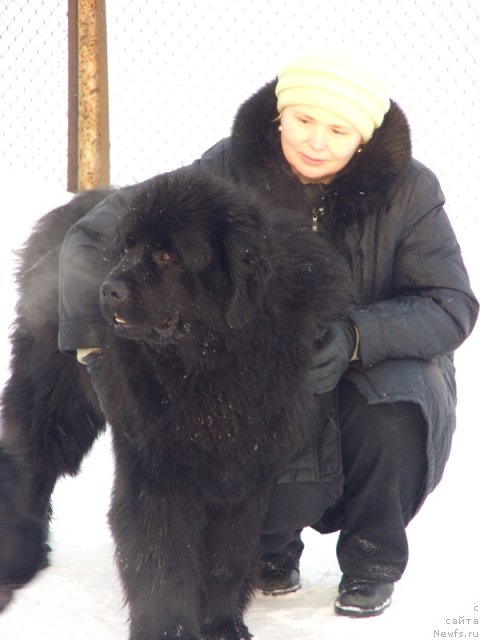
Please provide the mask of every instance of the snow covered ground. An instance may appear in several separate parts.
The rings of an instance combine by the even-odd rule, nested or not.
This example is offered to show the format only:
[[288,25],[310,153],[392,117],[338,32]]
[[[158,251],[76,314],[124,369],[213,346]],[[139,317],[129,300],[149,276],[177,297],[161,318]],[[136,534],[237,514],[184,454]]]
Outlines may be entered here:
[[[449,637],[480,637],[479,549],[480,525],[478,516],[479,482],[478,448],[480,443],[478,410],[477,365],[480,349],[480,333],[478,329],[459,351],[457,357],[459,395],[458,426],[450,461],[444,479],[409,528],[411,555],[407,571],[396,589],[392,606],[380,618],[360,620],[335,617],[332,606],[340,576],[335,555],[336,534],[322,536],[311,530],[305,530],[306,549],[301,564],[303,588],[295,594],[275,598],[260,596],[254,602],[247,617],[250,628],[258,640],[361,640],[426,640]],[[16,596],[15,601],[0,618],[0,639],[6,640],[127,640],[127,616],[113,558],[113,548],[106,520],[112,477],[110,444],[108,433],[96,445],[77,479],[62,479],[55,492],[52,537],[53,548],[52,565]],[[8,326],[12,319],[15,296],[10,277],[13,264],[11,249],[19,246],[38,214],[64,201],[66,193],[40,190],[33,195],[24,193],[15,202],[15,214],[11,214],[11,231],[0,238],[0,257],[2,305],[0,320],[0,383],[8,376]],[[473,221],[460,239],[476,292],[480,291],[480,269],[477,258],[478,220]]]

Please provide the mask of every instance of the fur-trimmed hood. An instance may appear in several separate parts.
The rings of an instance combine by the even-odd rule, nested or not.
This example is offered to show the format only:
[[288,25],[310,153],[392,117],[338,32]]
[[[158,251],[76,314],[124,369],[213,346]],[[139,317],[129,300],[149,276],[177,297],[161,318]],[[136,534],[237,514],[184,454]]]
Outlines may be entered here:
[[310,213],[314,207],[322,208],[330,217],[330,221],[337,229],[362,220],[365,216],[384,208],[407,172],[411,158],[411,146],[409,125],[401,109],[393,102],[381,126],[374,133],[371,139],[329,185],[303,185],[291,171],[283,155],[278,130],[278,113],[276,108],[275,81],[271,81],[245,102],[239,109],[233,125],[231,139],[231,150],[234,160],[232,170],[235,181],[245,184],[270,201],[282,206],[298,210],[300,203],[305,202],[305,211]]

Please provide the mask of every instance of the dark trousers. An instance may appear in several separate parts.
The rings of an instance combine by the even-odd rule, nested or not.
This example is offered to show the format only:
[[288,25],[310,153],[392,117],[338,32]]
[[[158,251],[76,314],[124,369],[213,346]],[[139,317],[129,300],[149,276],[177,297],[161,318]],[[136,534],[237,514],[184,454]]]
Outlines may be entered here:
[[[349,576],[385,581],[396,581],[401,577],[408,561],[408,543],[405,529],[419,505],[427,471],[426,450],[426,428],[424,419],[418,405],[404,402],[369,405],[352,384],[342,382],[338,389],[339,409],[339,426],[341,435],[343,467],[345,476],[344,492],[340,500],[327,510],[319,521],[310,525],[322,533],[340,531],[337,547],[337,556],[342,573]],[[303,547],[300,537],[300,530],[289,530],[287,521],[285,530],[272,535],[262,535],[261,550],[265,553],[285,553],[293,557],[300,557]]]

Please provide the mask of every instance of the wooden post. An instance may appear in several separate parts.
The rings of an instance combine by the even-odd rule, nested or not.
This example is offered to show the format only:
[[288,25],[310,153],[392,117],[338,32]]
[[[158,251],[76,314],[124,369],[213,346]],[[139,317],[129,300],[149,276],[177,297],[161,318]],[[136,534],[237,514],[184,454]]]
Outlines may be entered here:
[[67,187],[69,191],[76,192],[110,185],[108,85],[107,46],[105,0],[68,0],[69,28],[69,110],[68,149],[68,170]]

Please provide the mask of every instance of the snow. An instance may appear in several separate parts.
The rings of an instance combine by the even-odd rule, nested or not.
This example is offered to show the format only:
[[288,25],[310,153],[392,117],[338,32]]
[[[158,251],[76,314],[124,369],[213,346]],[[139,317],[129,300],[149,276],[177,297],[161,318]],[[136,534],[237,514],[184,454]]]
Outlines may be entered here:
[[[480,526],[477,512],[479,477],[477,454],[479,442],[475,371],[480,347],[480,332],[478,328],[458,351],[456,360],[459,392],[458,425],[451,456],[443,481],[408,528],[410,547],[410,561],[403,578],[396,586],[391,607],[378,618],[359,620],[334,616],[333,604],[340,575],[335,555],[336,534],[322,535],[308,529],[303,533],[306,547],[301,564],[302,590],[286,596],[257,596],[247,614],[248,625],[258,640],[285,640],[295,638],[302,640],[404,639],[427,640],[450,633],[478,633],[478,626],[480,593],[478,587]],[[51,566],[39,574],[32,583],[18,593],[13,603],[0,617],[0,639],[5,640],[67,640],[128,640],[128,618],[113,558],[113,546],[106,519],[112,480],[112,459],[108,431],[96,444],[77,478],[63,478],[55,490]],[[69,196],[53,188],[40,187],[15,199],[16,210],[22,212],[9,233],[0,238],[0,267],[3,272],[0,361],[1,383],[8,375],[8,326],[12,319],[15,294],[9,274],[14,266],[12,250],[22,243],[38,213],[64,202]],[[480,275],[473,230],[479,224],[476,220],[461,241],[472,280],[477,291]],[[462,615],[465,622],[459,626],[454,624]]]

